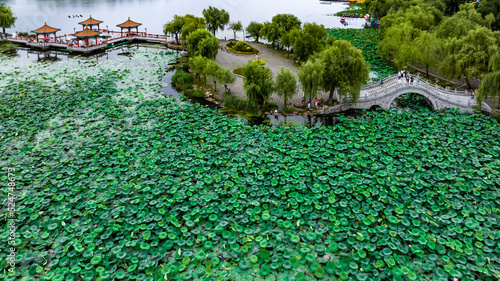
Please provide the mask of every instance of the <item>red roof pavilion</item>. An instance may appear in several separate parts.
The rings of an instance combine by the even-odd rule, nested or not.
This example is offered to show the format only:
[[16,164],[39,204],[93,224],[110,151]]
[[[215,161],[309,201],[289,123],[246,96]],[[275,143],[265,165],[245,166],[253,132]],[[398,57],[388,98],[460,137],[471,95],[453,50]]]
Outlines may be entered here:
[[79,23],[82,26],[84,30],[86,26],[90,26],[90,28],[91,30],[93,26],[97,25],[99,30],[99,24],[103,22],[104,21],[97,20],[92,18],[91,14],[89,18],[89,19],[86,20]]
[[77,42],[79,47],[79,40],[82,39],[86,39],[86,45],[88,48],[88,39],[94,37],[96,37],[100,35],[100,32],[92,30],[87,27],[82,31],[77,32],[73,35],[78,38]]
[[45,36],[53,33],[54,35],[54,41],[56,38],[56,32],[60,30],[62,29],[60,29],[51,27],[46,24],[46,21],[43,26],[38,29],[32,31],[32,32],[37,34],[37,43],[38,41],[38,36],[41,34]]
[[136,28],[137,33],[138,31],[138,27],[143,24],[135,22],[131,20],[130,21],[130,17],[127,18],[129,19],[125,22],[121,24],[117,25],[117,26],[121,28],[121,36],[123,36],[123,29],[128,29],[128,34],[130,37],[130,29],[132,28]]

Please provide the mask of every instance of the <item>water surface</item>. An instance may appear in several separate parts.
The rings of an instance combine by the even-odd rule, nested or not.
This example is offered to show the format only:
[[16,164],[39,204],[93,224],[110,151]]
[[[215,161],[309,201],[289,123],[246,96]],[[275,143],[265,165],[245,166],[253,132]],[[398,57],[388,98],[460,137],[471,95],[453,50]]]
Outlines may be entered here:
[[[320,4],[318,0],[287,1],[283,0],[255,0],[251,1],[235,0],[209,0],[203,1],[193,0],[64,0],[3,0],[7,5],[12,7],[13,11],[18,19],[14,28],[8,29],[9,32],[17,31],[22,32],[30,31],[40,27],[45,22],[51,26],[61,29],[61,34],[70,34],[82,27],[77,23],[85,20],[91,15],[96,19],[104,21],[100,28],[108,27],[113,30],[119,30],[116,25],[125,22],[129,16],[133,20],[143,24],[139,29],[142,33],[147,28],[147,33],[162,33],[162,25],[171,20],[175,14],[181,15],[190,14],[201,17],[203,9],[213,6],[224,9],[229,12],[231,21],[242,21],[244,28],[252,21],[262,22],[271,20],[274,15],[281,13],[288,13],[296,15],[303,22],[315,22],[329,28],[342,27],[338,17],[327,16],[344,9],[346,4],[338,3],[333,3],[329,5]],[[360,28],[365,23],[364,19],[349,19],[349,28]],[[216,35],[220,38],[233,36],[232,32],[227,30]],[[239,39],[243,38],[243,33],[238,33]]]

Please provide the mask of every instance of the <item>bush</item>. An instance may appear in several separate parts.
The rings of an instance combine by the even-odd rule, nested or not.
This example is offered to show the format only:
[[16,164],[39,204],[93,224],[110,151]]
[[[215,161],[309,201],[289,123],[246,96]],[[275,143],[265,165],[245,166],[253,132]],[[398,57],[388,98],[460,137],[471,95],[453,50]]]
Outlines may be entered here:
[[[171,79],[173,85],[175,89],[182,91],[184,91],[187,89],[192,89],[193,87],[192,85],[194,81],[194,77],[192,74],[179,70],[177,70],[174,74]],[[187,92],[186,95],[188,95]]]
[[265,65],[266,64],[263,60],[259,59],[257,59],[252,62],[255,63],[256,63],[260,65]]
[[245,41],[239,41],[235,44],[234,48],[236,51],[245,52],[249,52],[247,51],[251,50],[251,46]]
[[[244,74],[242,70],[240,69],[242,68],[237,68],[233,70],[233,73],[239,75],[244,76]],[[265,70],[266,70],[268,74],[267,77],[268,79],[271,78],[270,70],[269,68],[265,68]]]
[[189,72],[190,67],[189,64],[189,59],[187,56],[183,56],[179,58],[178,58],[177,62],[174,67],[175,67],[176,70],[180,70],[185,72]]
[[222,102],[224,107],[224,111],[227,112],[231,112],[246,111],[247,109],[247,103],[246,101],[239,98],[230,93],[224,93]]
[[184,94],[186,97],[193,98],[203,98],[205,97],[205,93],[201,90],[195,90],[192,88],[184,90]]
[[239,75],[243,76],[244,75],[242,70],[240,69],[242,68],[237,68],[233,70],[233,73]]

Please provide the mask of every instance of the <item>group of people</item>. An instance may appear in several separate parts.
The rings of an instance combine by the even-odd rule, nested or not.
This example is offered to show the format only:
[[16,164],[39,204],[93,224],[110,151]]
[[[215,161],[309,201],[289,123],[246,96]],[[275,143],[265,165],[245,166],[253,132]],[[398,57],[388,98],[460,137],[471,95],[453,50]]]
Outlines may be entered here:
[[418,87],[419,85],[420,78],[418,74],[417,77],[416,77],[412,75],[406,70],[401,70],[398,75],[398,85],[402,84],[403,82],[402,78],[403,79],[407,81],[405,82],[410,85],[414,85],[413,84],[416,79],[417,85]]

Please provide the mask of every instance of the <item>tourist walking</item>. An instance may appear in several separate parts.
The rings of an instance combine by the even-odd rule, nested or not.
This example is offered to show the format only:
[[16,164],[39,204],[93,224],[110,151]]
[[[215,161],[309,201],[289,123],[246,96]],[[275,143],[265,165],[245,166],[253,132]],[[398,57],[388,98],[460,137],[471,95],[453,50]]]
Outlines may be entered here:
[[380,85],[383,86],[384,85],[383,80],[384,79],[380,79]]
[[410,84],[413,85],[414,79],[414,78],[412,75],[410,79]]
[[319,106],[318,105],[318,99],[316,97],[315,102],[315,107]]
[[472,97],[470,98],[474,99],[475,95],[475,91],[473,88],[471,94]]
[[408,75],[406,75],[406,81],[408,85],[410,81],[410,80]]
[[308,102],[308,109],[310,112],[311,109],[310,102]]
[[398,87],[401,87],[402,82],[401,77],[401,76],[398,77],[398,81],[397,84],[398,82]]
[[417,79],[416,77],[417,82],[417,86],[419,86],[419,80],[420,82],[419,74],[417,74]]

